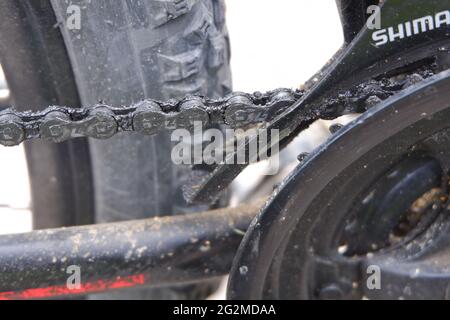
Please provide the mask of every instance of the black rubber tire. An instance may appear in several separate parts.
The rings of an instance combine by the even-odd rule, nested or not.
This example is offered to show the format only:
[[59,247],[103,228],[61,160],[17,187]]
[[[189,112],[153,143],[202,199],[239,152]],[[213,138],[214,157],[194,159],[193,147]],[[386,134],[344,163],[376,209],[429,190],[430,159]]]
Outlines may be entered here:
[[[4,46],[2,55],[7,63],[6,77],[17,105],[28,109],[33,96],[42,91],[49,92],[37,105],[42,107],[52,103],[75,105],[90,105],[102,100],[114,105],[130,104],[146,97],[161,99],[183,96],[189,93],[201,93],[211,96],[225,95],[231,88],[229,61],[229,46],[224,17],[224,6],[221,0],[114,1],[104,0],[50,1],[55,13],[47,1],[20,1],[8,0],[0,4],[19,17],[8,20],[18,28],[9,32],[9,41],[15,42],[17,37],[25,37],[15,49],[25,53],[14,61],[10,57],[12,49]],[[154,137],[126,134],[107,141],[93,141],[79,140],[57,145],[35,143],[26,145],[32,183],[33,210],[35,226],[48,227],[84,223],[123,220],[192,211],[182,201],[180,187],[188,173],[188,168],[175,167],[170,160],[171,142],[167,133]],[[108,297],[129,298],[199,298],[206,294],[204,286],[174,289],[131,291]],[[68,5],[78,5],[81,9],[81,28],[73,30],[66,28]],[[20,73],[24,75],[16,82],[18,66],[23,59],[32,59]],[[38,87],[23,94],[29,76]],[[49,178],[64,186],[48,188]],[[48,218],[48,206],[52,207],[53,216]],[[14,29],[6,22],[2,22],[5,28]],[[72,143],[79,147],[70,153]],[[34,51],[34,59],[27,50]],[[37,174],[42,180],[35,180]],[[89,218],[89,212],[96,212]],[[57,58],[54,52],[60,52]]]
[[[57,16],[73,68],[82,105],[92,105],[102,100],[114,105],[130,104],[147,97],[164,100],[193,93],[201,93],[210,96],[225,95],[230,89],[229,54],[222,1],[214,0],[150,0],[144,1],[76,0],[51,0]],[[106,141],[89,141],[93,168],[96,212],[96,220],[100,222],[139,218],[162,214],[173,213],[175,207],[182,207],[183,203],[175,203],[172,199],[183,199],[177,194],[187,169],[173,166],[170,156],[171,144],[169,134],[161,134],[155,137],[139,135],[122,134]],[[80,30],[69,30],[65,26],[67,7],[76,4],[81,8]]]

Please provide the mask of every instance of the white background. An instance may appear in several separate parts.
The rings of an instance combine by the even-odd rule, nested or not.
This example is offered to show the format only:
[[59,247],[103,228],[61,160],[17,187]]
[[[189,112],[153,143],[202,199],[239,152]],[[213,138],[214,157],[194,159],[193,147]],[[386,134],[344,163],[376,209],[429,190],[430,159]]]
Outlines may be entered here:
[[297,87],[321,68],[343,43],[343,38],[339,18],[334,0],[227,0],[227,21],[231,40],[233,80],[235,90],[242,91],[264,91],[279,87]]

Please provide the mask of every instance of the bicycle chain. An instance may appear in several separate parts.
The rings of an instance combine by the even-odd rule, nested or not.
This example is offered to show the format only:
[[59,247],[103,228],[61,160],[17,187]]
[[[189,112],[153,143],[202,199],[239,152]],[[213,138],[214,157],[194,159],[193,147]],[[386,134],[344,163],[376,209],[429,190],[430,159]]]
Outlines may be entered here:
[[[164,130],[185,129],[191,130],[196,122],[201,122],[202,126],[215,124],[228,125],[234,128],[241,128],[270,121],[304,96],[305,90],[278,89],[265,93],[256,92],[252,94],[235,92],[216,100],[197,95],[189,96],[179,100],[170,100],[166,102],[148,99],[131,106],[115,107],[100,103],[92,107],[76,108],[53,106],[39,112],[20,112],[10,108],[0,112],[0,144],[7,146],[17,145],[26,140],[39,138],[52,142],[60,142],[79,137],[87,137],[99,139],[107,139],[119,132],[129,131],[152,135]],[[333,119],[349,112],[362,112],[402,89],[434,74],[428,67],[409,74],[369,81],[322,101],[312,112],[316,118]]]

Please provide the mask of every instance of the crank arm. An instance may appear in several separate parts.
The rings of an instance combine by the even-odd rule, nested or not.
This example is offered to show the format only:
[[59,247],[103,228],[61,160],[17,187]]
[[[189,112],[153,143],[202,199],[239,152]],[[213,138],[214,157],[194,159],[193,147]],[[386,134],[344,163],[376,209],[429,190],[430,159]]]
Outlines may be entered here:
[[[380,10],[381,20],[381,30],[372,30],[365,26],[349,45],[340,50],[322,70],[306,83],[307,90],[304,96],[292,106],[286,110],[266,126],[266,130],[276,129],[280,130],[280,148],[285,146],[294,133],[298,132],[308,127],[310,123],[320,118],[327,118],[327,111],[320,109],[323,101],[341,91],[356,85],[366,80],[375,78],[388,74],[394,70],[400,73],[402,69],[419,64],[424,60],[438,58],[443,55],[446,62],[448,59],[450,48],[449,40],[450,24],[442,23],[437,28],[436,16],[440,13],[449,11],[450,3],[430,0],[425,3],[420,0],[403,1],[399,0],[385,0]],[[220,195],[248,164],[229,164],[225,161],[211,168],[211,173],[185,187],[185,196],[189,202],[214,202]],[[391,27],[396,28],[401,24],[405,29],[406,23],[410,23],[411,27],[418,26],[417,33],[413,30],[411,35],[404,30],[404,37],[391,42],[380,44],[379,38],[385,38]],[[249,141],[229,157],[234,157],[241,152],[248,153],[249,145],[255,141]],[[426,23],[422,25],[422,19],[432,18],[433,27]],[[334,112],[332,116],[336,117],[340,115]],[[260,150],[261,154],[267,150]],[[441,68],[447,68],[446,64]]]

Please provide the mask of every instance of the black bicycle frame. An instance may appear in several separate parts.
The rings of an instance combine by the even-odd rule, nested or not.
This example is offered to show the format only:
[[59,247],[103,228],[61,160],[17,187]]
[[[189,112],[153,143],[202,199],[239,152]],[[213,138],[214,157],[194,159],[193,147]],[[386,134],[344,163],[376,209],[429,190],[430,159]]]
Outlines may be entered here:
[[[76,227],[35,231],[23,234],[5,235],[0,237],[0,299],[45,298],[64,295],[73,295],[138,286],[157,286],[201,281],[228,274],[236,250],[249,224],[258,211],[263,202],[228,209],[221,209],[187,215],[161,217],[132,221]],[[75,282],[68,286],[75,278],[70,276],[79,276],[79,286]]]

